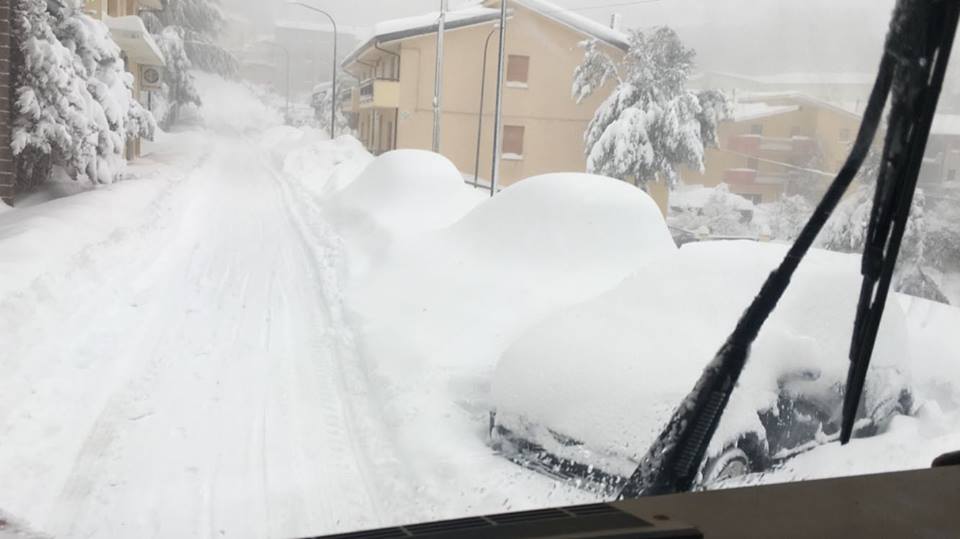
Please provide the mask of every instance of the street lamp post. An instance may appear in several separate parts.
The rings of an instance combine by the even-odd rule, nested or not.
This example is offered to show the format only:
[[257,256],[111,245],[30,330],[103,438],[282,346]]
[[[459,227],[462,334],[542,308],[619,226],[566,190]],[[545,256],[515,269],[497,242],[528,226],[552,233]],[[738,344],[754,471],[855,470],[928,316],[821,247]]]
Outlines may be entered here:
[[480,157],[480,147],[482,136],[485,89],[486,68],[489,43],[491,38],[498,29],[493,28],[488,34],[485,40],[483,49],[481,75],[480,97],[478,119],[478,124],[475,161],[473,187],[476,188],[478,184],[478,180]]
[[286,2],[291,5],[297,5],[321,14],[327,17],[332,25],[333,29],[333,61],[331,91],[331,112],[330,135],[331,140],[335,137],[337,104],[337,80],[338,62],[337,53],[338,31],[336,23],[333,17],[327,12],[308,4],[292,0]]
[[432,152],[440,153],[441,113],[441,102],[443,75],[443,53],[446,15],[447,9],[447,0],[440,0],[440,12],[438,24],[436,51],[435,80],[433,102],[433,129]]
[[501,0],[501,6],[499,36],[499,44],[495,109],[495,123],[493,145],[493,153],[490,192],[491,198],[495,193],[499,178],[499,171],[501,159],[503,123],[502,118],[502,97],[504,80],[506,28],[507,16],[507,0]]

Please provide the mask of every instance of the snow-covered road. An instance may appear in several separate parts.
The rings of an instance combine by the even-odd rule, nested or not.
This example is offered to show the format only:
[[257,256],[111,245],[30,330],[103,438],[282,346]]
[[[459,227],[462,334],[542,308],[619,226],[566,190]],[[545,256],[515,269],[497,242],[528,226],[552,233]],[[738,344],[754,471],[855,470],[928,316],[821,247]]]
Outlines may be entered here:
[[215,136],[197,166],[162,199],[156,220],[88,253],[95,261],[69,275],[69,286],[55,286],[18,327],[2,329],[6,358],[0,391],[0,507],[39,530],[59,536],[107,537],[288,536],[377,524],[378,507],[399,479],[373,412],[363,374],[348,357],[353,353],[351,336],[341,320],[336,273],[321,261],[335,256],[309,199],[280,177],[257,146],[240,136]]

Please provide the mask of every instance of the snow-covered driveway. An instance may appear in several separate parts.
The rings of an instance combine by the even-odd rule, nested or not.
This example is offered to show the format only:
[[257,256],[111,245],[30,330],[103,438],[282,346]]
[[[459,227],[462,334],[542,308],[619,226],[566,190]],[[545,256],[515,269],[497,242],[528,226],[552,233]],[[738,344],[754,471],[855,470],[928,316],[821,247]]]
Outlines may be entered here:
[[362,373],[346,357],[353,353],[349,332],[341,322],[336,275],[323,261],[333,255],[309,200],[275,172],[261,149],[241,136],[215,136],[198,165],[159,201],[156,219],[90,249],[90,262],[73,270],[12,326],[0,328],[0,339],[5,343],[0,395],[0,508],[38,530],[60,536],[108,537],[287,536],[375,524],[378,501],[392,483],[373,485],[375,475],[392,465],[376,422]]

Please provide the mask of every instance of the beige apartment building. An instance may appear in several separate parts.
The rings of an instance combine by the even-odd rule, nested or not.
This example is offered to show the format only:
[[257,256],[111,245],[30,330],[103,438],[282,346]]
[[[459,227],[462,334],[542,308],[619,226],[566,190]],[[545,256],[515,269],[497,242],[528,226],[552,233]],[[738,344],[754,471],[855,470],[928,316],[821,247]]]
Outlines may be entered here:
[[[148,101],[144,89],[145,83],[143,79],[144,67],[163,66],[165,62],[163,55],[139,16],[141,10],[163,9],[162,0],[85,0],[84,12],[104,22],[109,29],[111,37],[121,49],[126,63],[126,68],[134,77],[133,97],[148,106]],[[128,140],[127,158],[131,159],[140,155],[140,139]]]
[[784,194],[816,194],[822,191],[840,169],[849,151],[860,124],[860,114],[838,105],[797,92],[765,93],[754,94],[739,93],[735,104],[733,117],[720,125],[718,148],[708,148],[705,153],[704,172],[685,170],[682,175],[685,183],[714,186],[722,182],[728,184],[731,191],[757,202],[773,202]]
[[[506,186],[524,178],[549,172],[585,171],[583,134],[596,109],[612,88],[598,92],[578,105],[570,95],[574,70],[584,58],[579,43],[594,38],[616,56],[628,48],[625,34],[542,0],[511,0],[507,25],[505,89],[503,95],[503,135],[501,185]],[[434,79],[437,30],[437,13],[416,17],[383,22],[374,27],[374,35],[344,60],[343,68],[360,81],[350,106],[355,114],[360,140],[375,154],[399,148],[432,149]],[[453,162],[465,176],[472,179],[479,156],[478,178],[486,184],[491,174],[493,118],[497,68],[499,1],[492,0],[449,12],[445,28],[440,152]]]

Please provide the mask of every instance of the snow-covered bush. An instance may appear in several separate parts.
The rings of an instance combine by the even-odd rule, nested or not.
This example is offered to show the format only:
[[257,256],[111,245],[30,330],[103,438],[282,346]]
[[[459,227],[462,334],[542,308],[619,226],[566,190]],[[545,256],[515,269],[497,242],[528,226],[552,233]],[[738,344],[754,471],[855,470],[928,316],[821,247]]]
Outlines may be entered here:
[[[330,120],[331,90],[330,85],[325,83],[315,87],[311,96],[311,105],[315,113],[315,118],[320,129],[330,133]],[[348,134],[353,134],[353,130],[350,124],[349,120],[343,112],[342,107],[338,106],[336,113],[336,129],[335,131],[337,135]],[[342,103],[349,100],[352,92],[352,88],[345,85],[338,85],[337,93],[338,95],[338,103]]]
[[587,171],[643,184],[660,176],[672,186],[680,179],[677,169],[682,164],[702,171],[705,145],[716,145],[718,123],[730,114],[729,100],[718,90],[691,91],[684,86],[693,64],[694,50],[685,47],[672,29],[661,27],[648,34],[638,31],[630,32],[630,48],[622,60],[615,60],[600,48],[595,40],[584,42],[585,56],[583,63],[575,70],[572,95],[579,103],[610,81],[615,79],[617,86],[596,112],[584,136]]
[[217,0],[166,0],[162,10],[144,12],[141,17],[163,53],[166,60],[160,102],[161,120],[164,125],[172,125],[178,121],[181,107],[201,104],[190,70],[194,68],[228,77],[234,76],[240,68],[237,60],[227,51],[215,43],[226,22]]
[[[927,224],[925,216],[925,195],[921,189],[917,188],[911,207],[897,262],[894,287],[897,291],[937,301],[946,302],[946,298],[933,276],[924,269],[929,265],[926,260],[927,236]],[[862,252],[866,242],[866,234],[872,208],[876,186],[876,176],[871,172],[876,169],[870,166],[865,173],[861,175],[861,184],[839,204],[825,226],[817,240],[818,245],[827,249],[843,252]]]
[[46,179],[54,166],[62,166],[72,178],[84,176],[97,183],[110,183],[118,176],[125,162],[124,151],[127,138],[139,136],[152,138],[155,128],[153,117],[132,97],[133,76],[125,71],[120,49],[110,38],[108,29],[101,23],[82,13],[74,2],[66,0],[16,0],[13,6],[13,31],[17,57],[14,88],[14,118],[12,147],[17,160],[17,176],[20,189],[25,191]]
[[767,222],[771,238],[787,241],[792,241],[797,237],[812,213],[813,208],[805,197],[798,195],[782,195],[780,199],[767,208]]

